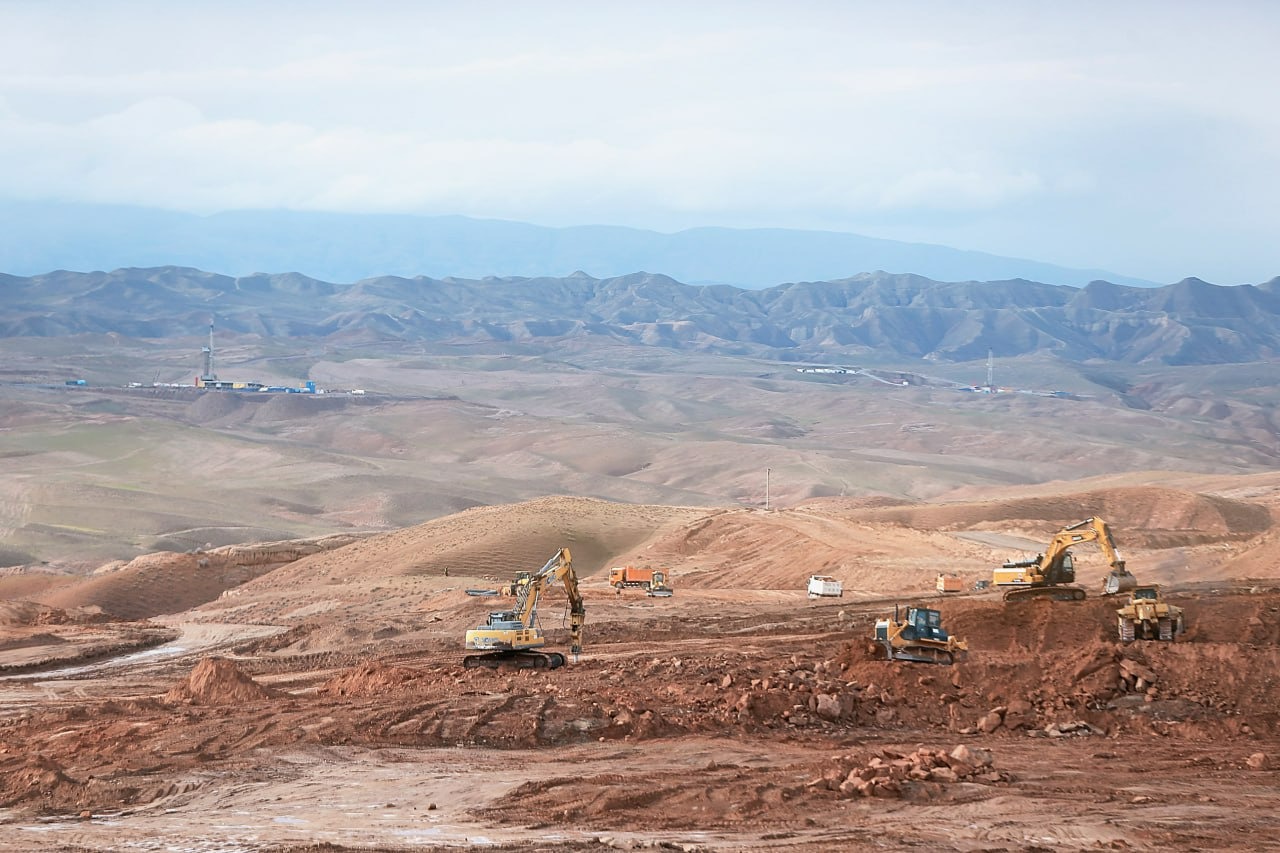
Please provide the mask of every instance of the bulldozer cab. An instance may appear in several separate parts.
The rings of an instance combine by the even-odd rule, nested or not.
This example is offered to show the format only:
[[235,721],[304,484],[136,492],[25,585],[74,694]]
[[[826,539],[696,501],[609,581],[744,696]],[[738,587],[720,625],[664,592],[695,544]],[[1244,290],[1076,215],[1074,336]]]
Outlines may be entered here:
[[941,627],[941,618],[940,611],[926,608],[910,608],[907,612],[906,625],[902,632],[902,638],[911,640],[920,639],[933,639],[945,641],[948,636],[945,630]]

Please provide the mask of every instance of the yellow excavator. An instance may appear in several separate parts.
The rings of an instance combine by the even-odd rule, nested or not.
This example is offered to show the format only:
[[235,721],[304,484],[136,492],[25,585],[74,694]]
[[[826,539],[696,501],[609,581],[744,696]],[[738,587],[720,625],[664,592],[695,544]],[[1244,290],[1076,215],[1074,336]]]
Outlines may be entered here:
[[993,585],[1006,588],[1004,601],[1048,600],[1084,600],[1087,594],[1083,588],[1069,585],[1075,583],[1075,570],[1070,546],[1096,540],[1112,570],[1103,579],[1103,594],[1115,594],[1133,589],[1136,585],[1136,579],[1126,568],[1108,524],[1102,518],[1092,517],[1065,527],[1054,536],[1045,552],[1034,559],[1007,562],[993,571]]
[[557,581],[563,583],[569,602],[570,649],[575,661],[581,652],[581,635],[585,617],[585,606],[580,593],[569,550],[564,547],[515,591],[516,600],[513,609],[491,612],[485,624],[467,631],[465,640],[466,648],[484,653],[465,656],[464,668],[497,668],[510,665],[519,668],[552,669],[565,665],[565,655],[559,652],[537,652],[547,642],[537,622],[538,604],[545,587]]

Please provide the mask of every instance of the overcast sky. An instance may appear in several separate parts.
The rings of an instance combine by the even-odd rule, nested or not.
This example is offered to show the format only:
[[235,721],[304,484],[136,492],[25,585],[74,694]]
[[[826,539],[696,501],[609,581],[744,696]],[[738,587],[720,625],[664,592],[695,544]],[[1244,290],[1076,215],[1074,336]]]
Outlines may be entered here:
[[825,229],[955,246],[1171,282],[1192,274],[1220,284],[1258,283],[1280,273],[1280,3],[1264,2],[721,2],[112,2],[0,2],[0,201],[44,199],[134,204],[203,213],[250,208],[469,215],[550,225],[615,224],[669,231],[704,225]]

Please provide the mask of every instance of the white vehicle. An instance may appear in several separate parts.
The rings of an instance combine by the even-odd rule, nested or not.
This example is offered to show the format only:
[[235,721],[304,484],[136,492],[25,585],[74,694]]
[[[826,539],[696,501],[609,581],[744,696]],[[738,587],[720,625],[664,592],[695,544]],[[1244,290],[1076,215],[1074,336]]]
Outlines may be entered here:
[[810,577],[807,590],[809,598],[828,597],[842,597],[843,593],[842,582],[828,576],[815,575]]

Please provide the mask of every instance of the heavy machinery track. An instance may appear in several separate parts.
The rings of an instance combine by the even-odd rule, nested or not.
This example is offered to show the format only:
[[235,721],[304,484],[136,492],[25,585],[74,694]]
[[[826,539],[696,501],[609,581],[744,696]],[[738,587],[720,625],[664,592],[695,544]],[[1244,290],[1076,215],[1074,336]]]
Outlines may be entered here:
[[545,653],[526,651],[500,651],[477,655],[469,655],[463,658],[463,664],[465,669],[476,669],[480,668],[497,669],[505,667],[520,669],[556,669],[564,665],[566,661],[565,656],[558,652]]

